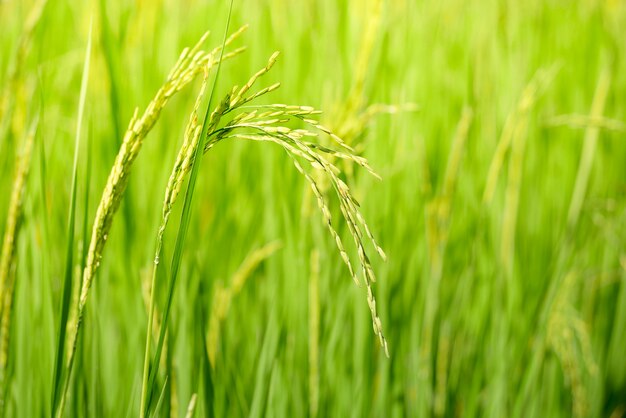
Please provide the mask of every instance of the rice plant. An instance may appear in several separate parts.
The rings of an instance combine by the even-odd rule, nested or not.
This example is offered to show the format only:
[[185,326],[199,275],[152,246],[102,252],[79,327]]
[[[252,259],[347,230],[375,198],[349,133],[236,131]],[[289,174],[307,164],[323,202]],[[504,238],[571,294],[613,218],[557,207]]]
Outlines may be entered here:
[[[375,249],[384,260],[385,255],[373,236],[358,208],[358,203],[345,182],[338,177],[340,170],[328,160],[326,156],[352,161],[375,175],[365,159],[354,155],[352,149],[339,137],[311,117],[321,112],[310,107],[280,104],[254,105],[255,100],[277,89],[279,84],[273,84],[255,92],[251,91],[257,81],[273,67],[278,56],[276,51],[269,59],[267,65],[255,73],[242,87],[234,86],[201,126],[197,112],[207,85],[207,72],[185,131],[185,136],[167,185],[162,212],[162,219],[158,231],[151,288],[152,294],[149,310],[148,335],[146,341],[146,361],[144,365],[144,388],[142,392],[142,415],[149,410],[149,401],[143,401],[151,393],[157,371],[175,283],[176,268],[174,262],[161,327],[154,366],[149,372],[153,377],[148,384],[148,374],[152,324],[155,306],[157,270],[159,266],[164,233],[173,207],[185,178],[191,172],[199,152],[198,147],[205,153],[222,140],[242,140],[263,142],[278,145],[288,154],[297,170],[308,182],[316,197],[326,225],[348,270],[355,282],[359,281],[340,237],[333,225],[331,213],[324,197],[309,170],[317,170],[327,176],[337,194],[342,214],[355,243],[367,291],[367,300],[371,313],[374,331],[387,355],[388,350],[372,289],[375,278],[363,241],[368,238]],[[343,150],[331,149],[313,142],[307,138],[317,138],[320,132],[327,135]],[[288,123],[299,122],[310,128],[289,128]],[[302,162],[309,163],[310,169],[306,171]]]
[[227,0],[91,1],[3,0],[0,9],[0,417],[400,417],[621,417],[626,415],[626,188],[624,180],[626,117],[626,5],[619,1],[527,2],[472,1],[340,0],[243,2]]

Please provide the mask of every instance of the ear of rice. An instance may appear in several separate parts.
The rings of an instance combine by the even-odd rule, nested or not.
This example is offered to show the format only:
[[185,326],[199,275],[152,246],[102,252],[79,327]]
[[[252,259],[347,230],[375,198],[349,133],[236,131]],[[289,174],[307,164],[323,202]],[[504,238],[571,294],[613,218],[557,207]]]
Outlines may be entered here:
[[319,251],[315,248],[311,253],[310,262],[309,299],[309,414],[311,418],[317,418],[319,409],[319,332],[320,324],[319,301],[319,277],[320,273],[319,268]]
[[[504,127],[489,168],[483,198],[484,204],[490,204],[494,196],[500,171],[504,162],[506,155],[515,139],[526,126],[528,114],[534,104],[543,93],[556,73],[557,68],[553,67],[548,69],[541,69],[535,74],[522,93],[516,107],[507,117]],[[518,147],[520,143],[518,140]]]

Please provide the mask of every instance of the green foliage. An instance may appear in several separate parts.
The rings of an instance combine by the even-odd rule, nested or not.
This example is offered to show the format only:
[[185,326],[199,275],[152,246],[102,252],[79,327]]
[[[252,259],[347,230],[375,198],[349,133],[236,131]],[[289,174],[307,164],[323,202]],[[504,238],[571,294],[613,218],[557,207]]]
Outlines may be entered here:
[[[248,33],[235,41],[248,47],[222,64],[215,103],[245,84],[277,49],[282,56],[262,82],[282,87],[237,110],[243,113],[279,111],[276,103],[303,103],[324,111],[312,129],[338,132],[348,149],[326,136],[300,138],[342,171],[335,182],[313,168],[304,179],[282,147],[312,116],[291,117],[279,131],[238,131],[225,126],[239,114],[231,115],[216,128],[225,139],[205,154],[196,172],[193,207],[180,201],[170,207],[172,219],[184,219],[189,231],[182,246],[175,225],[163,230],[160,263],[153,289],[154,242],[163,218],[163,196],[200,87],[202,68],[192,66],[177,96],[163,94],[169,105],[146,119],[146,130],[133,137],[132,173],[110,194],[113,217],[104,218],[105,238],[88,258],[94,220],[128,125],[135,109],[149,109],[181,51],[210,29],[214,32],[202,47],[219,45],[228,10],[227,1],[20,1],[0,1],[0,235],[11,245],[5,249],[7,284],[0,297],[9,308],[0,330],[3,343],[2,408],[6,417],[52,416],[55,410],[53,395],[68,376],[64,417],[135,417],[140,409],[146,338],[156,347],[168,295],[171,305],[162,356],[150,356],[151,365],[159,364],[148,412],[156,416],[265,416],[280,417],[443,416],[518,417],[623,416],[626,407],[626,185],[624,181],[626,116],[626,6],[618,1],[552,1],[384,0],[234,2],[231,27],[251,24]],[[357,246],[345,245],[345,258],[370,265],[378,280],[371,287],[390,352],[387,359],[372,328],[367,286],[356,287],[316,208],[318,195],[325,199],[338,239],[351,243],[355,232],[341,210],[354,208],[336,196],[334,184],[348,184],[388,260],[362,258]],[[79,319],[82,324],[72,375],[56,366],[73,345],[59,332],[67,322],[69,335]],[[370,177],[358,158],[342,158],[351,150],[365,158],[383,181]],[[29,136],[32,155],[26,177],[21,154]],[[151,292],[156,292],[154,324],[148,328]],[[80,85],[86,62],[90,62],[89,89]],[[84,109],[89,135],[81,134],[79,108]],[[168,278],[177,274],[176,292],[168,292]],[[84,52],[93,36],[90,61]],[[264,249],[280,240],[280,251]],[[37,119],[37,135],[28,136]]]

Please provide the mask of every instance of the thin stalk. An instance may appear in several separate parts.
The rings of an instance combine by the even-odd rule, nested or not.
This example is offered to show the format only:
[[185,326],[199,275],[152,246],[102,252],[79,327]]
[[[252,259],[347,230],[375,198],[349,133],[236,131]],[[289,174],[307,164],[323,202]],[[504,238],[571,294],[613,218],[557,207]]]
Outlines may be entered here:
[[7,221],[4,237],[2,251],[0,255],[0,375],[0,417],[4,415],[4,402],[6,394],[7,380],[7,371],[9,351],[11,313],[13,302],[13,293],[15,282],[15,264],[16,246],[22,212],[22,202],[26,186],[26,182],[30,166],[33,145],[38,126],[38,119],[35,119],[26,137],[17,163],[16,174],[10,199]]
[[[574,189],[568,212],[567,222],[570,229],[574,228],[579,218],[582,206],[587,190],[597,144],[600,127],[591,125],[586,128],[582,151],[577,173]],[[601,75],[598,81],[590,113],[590,119],[597,119],[602,118],[610,83],[610,75],[605,71]]]
[[[83,69],[79,100],[75,140],[73,166],[71,186],[70,204],[68,216],[65,268],[63,290],[61,302],[61,314],[59,322],[58,336],[55,366],[53,378],[52,410],[53,414],[60,400],[59,397],[62,384],[63,363],[65,348],[67,324],[70,310],[72,290],[74,243],[76,202],[77,198],[78,168],[78,162],[80,147],[82,126],[86,97],[89,74],[89,68],[91,51],[92,31],[92,27],[93,21],[91,21]],[[62,415],[62,408],[58,413]]]

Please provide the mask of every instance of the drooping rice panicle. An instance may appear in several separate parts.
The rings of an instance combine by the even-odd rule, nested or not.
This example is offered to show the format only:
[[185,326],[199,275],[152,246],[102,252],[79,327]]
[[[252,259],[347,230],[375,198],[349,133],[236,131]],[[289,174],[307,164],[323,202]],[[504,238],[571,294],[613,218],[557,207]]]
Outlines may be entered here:
[[[340,169],[328,161],[328,157],[351,161],[376,175],[365,158],[355,155],[353,150],[338,136],[310,116],[320,113],[309,106],[290,106],[281,104],[253,106],[250,102],[278,88],[278,83],[249,94],[257,81],[273,67],[279,54],[274,53],[263,68],[257,72],[240,88],[234,87],[212,112],[206,135],[204,153],[224,139],[240,139],[274,143],[281,146],[291,158],[296,169],[304,176],[316,198],[325,223],[352,278],[358,284],[359,280],[340,236],[333,225],[330,209],[314,177],[299,161],[306,161],[314,171],[322,174],[331,182],[339,200],[341,212],[355,244],[367,292],[367,301],[372,317],[373,328],[387,356],[388,349],[378,314],[372,286],[375,276],[363,242],[364,237],[370,240],[379,255],[384,259],[386,255],[376,241],[359,210],[359,205],[345,182],[339,178]],[[160,245],[171,209],[178,195],[176,188],[182,183],[184,177],[191,171],[193,154],[198,138],[184,141],[173,168],[165,194],[161,225],[157,233],[157,250],[153,272],[158,268]],[[304,139],[309,138],[318,138],[318,133],[313,130],[289,127],[290,122],[304,124],[327,135],[343,149],[339,151]],[[186,132],[198,132],[192,122],[197,119],[194,109]],[[152,274],[154,281],[157,273]]]

